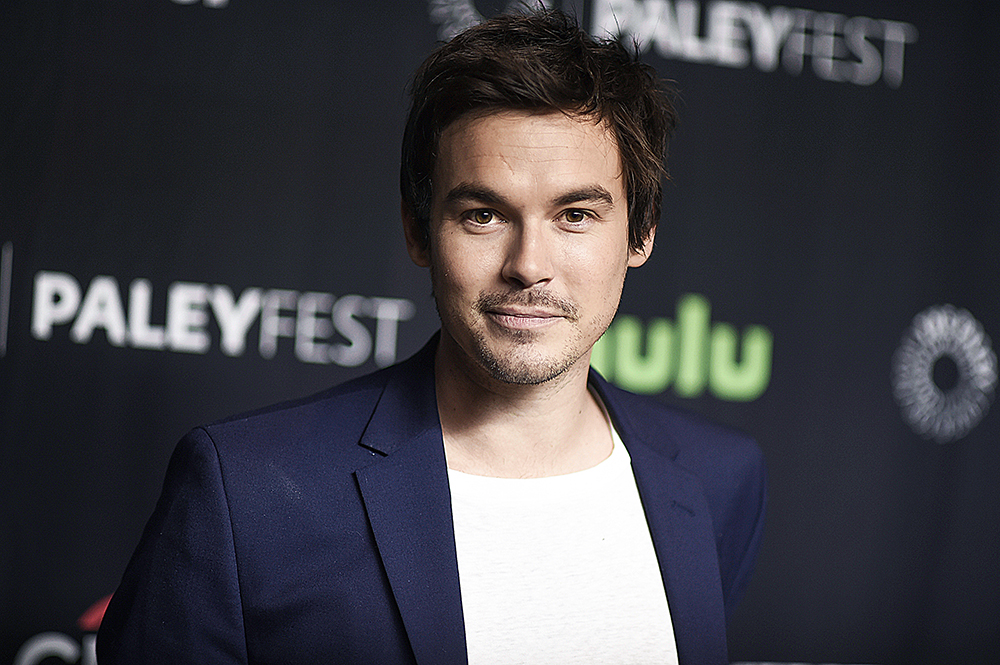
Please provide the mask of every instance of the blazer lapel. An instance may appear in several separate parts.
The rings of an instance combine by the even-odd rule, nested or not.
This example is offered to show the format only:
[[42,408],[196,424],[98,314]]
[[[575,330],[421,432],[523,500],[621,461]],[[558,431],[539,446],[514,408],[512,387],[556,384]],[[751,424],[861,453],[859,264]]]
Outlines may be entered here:
[[[728,663],[725,614],[717,552],[711,515],[699,480],[672,459],[677,454],[675,444],[668,442],[666,455],[646,443],[642,432],[602,379],[593,380],[632,459],[632,465],[663,579],[681,665],[717,665]],[[667,432],[656,432],[657,437],[670,437]]]
[[[390,377],[359,444],[382,457],[355,473],[383,564],[417,662],[426,665],[467,662],[464,628],[446,464],[434,390],[433,353],[435,339]],[[668,442],[666,455],[650,446],[614,393],[600,377],[592,379],[629,451],[666,590],[681,665],[717,665],[728,662],[725,638],[725,616],[712,520],[699,480],[673,460],[677,447]]]
[[433,348],[431,344],[398,370],[389,380],[360,443],[382,458],[355,473],[383,564],[417,662],[427,665],[467,663],[464,627],[446,464],[434,390],[433,367]]

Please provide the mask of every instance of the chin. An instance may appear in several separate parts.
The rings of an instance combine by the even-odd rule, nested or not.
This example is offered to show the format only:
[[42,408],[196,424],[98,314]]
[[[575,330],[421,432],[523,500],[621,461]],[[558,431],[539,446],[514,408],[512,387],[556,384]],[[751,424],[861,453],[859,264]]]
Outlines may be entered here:
[[482,337],[477,337],[475,347],[479,363],[491,377],[500,382],[516,385],[539,385],[556,378],[569,370],[579,359],[579,355],[567,352],[561,357],[545,356],[525,348],[526,344],[515,345],[514,349],[506,350],[493,349]]

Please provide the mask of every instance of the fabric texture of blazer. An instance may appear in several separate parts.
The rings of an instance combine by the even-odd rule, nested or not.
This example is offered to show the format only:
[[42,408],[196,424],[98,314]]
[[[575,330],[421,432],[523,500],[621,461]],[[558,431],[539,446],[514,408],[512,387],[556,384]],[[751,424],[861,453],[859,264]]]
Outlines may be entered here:
[[[168,467],[163,493],[107,611],[98,636],[98,661],[103,665],[146,663],[360,663],[440,665],[466,663],[465,636],[445,458],[435,396],[433,366],[436,336],[421,352],[404,362],[307,398],[231,418],[190,432],[178,445]],[[610,386],[592,370],[589,381],[601,397],[629,453],[665,585],[681,665],[717,665],[727,662],[726,624],[751,575],[761,535],[766,498],[765,467],[758,447],[747,437]]]

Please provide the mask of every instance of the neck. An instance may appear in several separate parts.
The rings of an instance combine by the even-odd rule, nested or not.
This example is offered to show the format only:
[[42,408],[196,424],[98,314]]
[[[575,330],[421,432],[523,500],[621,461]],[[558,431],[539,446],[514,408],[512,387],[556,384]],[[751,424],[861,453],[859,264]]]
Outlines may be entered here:
[[514,478],[559,475],[592,467],[607,458],[612,448],[611,434],[603,411],[588,387],[589,353],[559,376],[537,385],[509,384],[496,379],[458,350],[455,342],[442,333],[435,360],[435,376],[438,407],[449,468],[477,475]]

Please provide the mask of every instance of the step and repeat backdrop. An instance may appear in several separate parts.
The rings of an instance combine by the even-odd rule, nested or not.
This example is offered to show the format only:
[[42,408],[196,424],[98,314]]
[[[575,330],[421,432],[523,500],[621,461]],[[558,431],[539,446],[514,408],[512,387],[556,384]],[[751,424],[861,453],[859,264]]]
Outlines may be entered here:
[[[619,314],[592,360],[612,382],[754,433],[768,458],[771,510],[756,575],[731,629],[731,658],[745,662],[924,664],[994,662],[1000,652],[1000,410],[996,405],[1000,301],[1000,67],[997,10],[988,2],[804,0],[792,6],[736,0],[566,0],[590,33],[620,35],[678,89],[682,122],[670,155],[671,176],[652,260],[629,276]],[[418,0],[371,2],[248,0],[10,0],[0,10],[3,124],[0,237],[0,664],[93,663],[94,631],[154,504],[173,445],[188,428],[229,414],[305,394],[392,363],[418,349],[438,326],[427,277],[406,256],[400,227],[397,168],[408,77],[431,48],[479,18],[506,10],[506,0]]]

